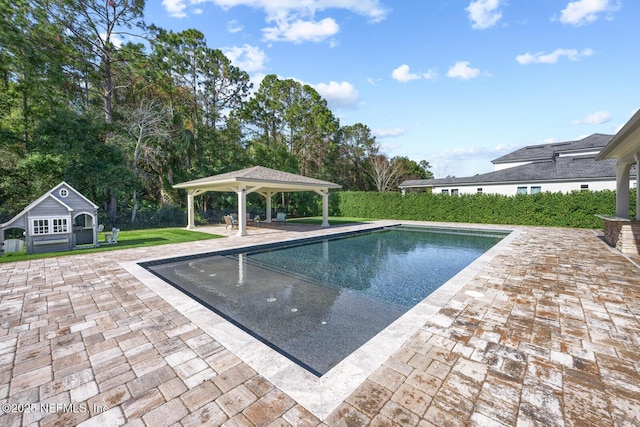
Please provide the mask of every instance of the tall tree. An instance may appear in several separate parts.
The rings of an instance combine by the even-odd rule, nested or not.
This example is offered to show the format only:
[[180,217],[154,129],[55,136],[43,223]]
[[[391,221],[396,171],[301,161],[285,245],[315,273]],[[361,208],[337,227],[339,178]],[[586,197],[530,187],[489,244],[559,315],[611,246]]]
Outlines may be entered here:
[[406,180],[429,179],[434,177],[430,170],[430,166],[428,162],[424,160],[420,161],[419,163],[412,160],[405,156],[397,156],[392,159],[392,161],[400,164],[402,173],[398,178],[399,183]]
[[232,110],[240,107],[247,97],[252,86],[248,73],[232,65],[230,61],[221,50],[205,48],[202,56],[198,56],[198,69],[202,77],[200,88],[203,101],[205,124],[213,129],[217,129],[220,123],[220,118],[227,114]]
[[298,160],[299,168],[298,172],[304,175],[317,175],[321,172],[331,150],[339,125],[337,120],[327,106],[325,101],[313,88],[290,79],[280,80],[276,75],[269,75],[264,78],[257,92],[240,110],[239,116],[247,128],[251,139],[273,149],[264,150],[273,153],[280,151],[279,146],[287,147],[291,156]]
[[[168,110],[159,102],[155,100],[143,100],[136,108],[130,111],[124,124],[125,133],[122,142],[123,147],[128,156],[131,171],[141,187],[149,189],[149,187],[162,188],[163,168],[166,156],[162,148],[171,137],[171,119]],[[134,223],[139,205],[138,192],[139,188],[135,186],[132,190],[132,205],[131,222]]]
[[367,159],[371,156],[377,155],[379,151],[379,147],[376,140],[368,126],[361,123],[357,123],[353,125],[343,126],[340,130],[340,158],[345,164],[342,183],[347,189],[354,190],[366,190],[370,189],[368,178],[370,177],[366,170],[366,165]]
[[62,90],[64,83],[64,36],[61,27],[51,22],[44,9],[36,2],[24,0],[17,0],[12,2],[4,1],[0,3],[0,21],[4,24],[0,25],[0,73],[2,77],[0,88],[0,99],[3,104],[0,120],[7,120],[3,123],[21,134],[25,151],[28,151],[32,132],[40,117],[45,117],[55,108],[66,102]]
[[396,158],[389,160],[387,156],[383,154],[377,154],[369,157],[370,165],[368,172],[373,180],[377,191],[382,192],[387,192],[392,190],[397,186],[399,177],[405,172],[404,168],[404,162],[396,160]]
[[[184,115],[185,119],[185,126],[192,131],[197,141],[201,117],[202,102],[199,98],[199,89],[201,77],[199,58],[204,55],[207,48],[204,36],[199,30],[191,29],[176,33],[152,25],[150,28],[153,34],[151,60],[158,72],[170,77],[170,81],[165,79],[164,83],[172,95],[183,92],[188,99],[188,105]],[[172,108],[179,107],[173,103]]]
[[113,63],[118,60],[119,47],[125,38],[141,36],[141,30],[133,31],[134,27],[142,28],[145,0],[32,0],[42,4],[50,17],[57,25],[63,26],[75,50],[75,69],[79,84],[85,88],[89,99],[89,93],[96,94],[102,102],[106,124],[113,124],[113,100],[114,90],[112,70]]

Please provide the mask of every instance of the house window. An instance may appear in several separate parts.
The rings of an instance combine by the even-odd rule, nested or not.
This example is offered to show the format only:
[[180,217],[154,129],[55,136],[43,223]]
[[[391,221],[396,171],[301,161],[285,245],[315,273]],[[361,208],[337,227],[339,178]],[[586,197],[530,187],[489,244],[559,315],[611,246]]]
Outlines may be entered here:
[[451,191],[451,195],[453,195],[457,196],[459,194],[459,190],[457,189],[452,189]]
[[541,193],[541,186],[532,186],[531,189],[531,194],[534,194]]
[[580,186],[581,191],[588,191],[589,189],[589,185],[587,184],[581,184],[581,188]]
[[477,193],[482,194],[483,192],[483,188],[477,188]]
[[441,190],[441,194],[446,195],[450,194],[449,193],[449,190],[447,189],[443,189],[445,190]]
[[69,223],[67,218],[41,218],[37,219],[32,219],[32,235],[56,234],[63,233],[67,233],[69,229],[68,225]]
[[527,188],[526,186],[519,186],[521,187],[517,187],[517,194],[526,194],[528,193]]

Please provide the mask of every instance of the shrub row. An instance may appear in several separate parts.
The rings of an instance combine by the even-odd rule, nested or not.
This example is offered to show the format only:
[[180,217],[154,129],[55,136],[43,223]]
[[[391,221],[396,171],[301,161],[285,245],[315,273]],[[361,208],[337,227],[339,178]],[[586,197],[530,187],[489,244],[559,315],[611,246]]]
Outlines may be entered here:
[[[597,192],[577,191],[570,193],[541,193],[530,195],[507,196],[492,194],[480,194],[453,196],[428,193],[409,193],[404,195],[397,193],[353,192],[336,192],[332,194],[332,215],[351,217],[395,219],[453,222],[553,226],[599,229],[603,228],[603,220],[595,215],[615,215],[615,192],[606,190]],[[630,203],[632,210],[635,206],[635,190],[631,190]]]

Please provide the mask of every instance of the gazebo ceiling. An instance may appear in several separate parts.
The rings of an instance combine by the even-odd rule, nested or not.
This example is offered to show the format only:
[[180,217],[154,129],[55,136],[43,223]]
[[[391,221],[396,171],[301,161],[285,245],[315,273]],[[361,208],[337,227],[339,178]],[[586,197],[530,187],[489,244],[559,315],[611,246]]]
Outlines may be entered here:
[[194,180],[174,185],[174,188],[189,190],[196,190],[200,193],[207,191],[228,192],[233,192],[237,191],[238,187],[243,185],[247,187],[258,189],[264,192],[282,192],[311,191],[322,189],[337,189],[342,187],[338,184],[259,166]]

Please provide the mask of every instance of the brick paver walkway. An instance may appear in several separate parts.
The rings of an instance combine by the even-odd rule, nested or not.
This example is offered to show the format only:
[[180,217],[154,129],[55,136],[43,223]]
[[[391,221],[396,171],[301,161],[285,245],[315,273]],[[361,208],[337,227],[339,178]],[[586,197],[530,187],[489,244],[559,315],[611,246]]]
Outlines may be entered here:
[[469,281],[466,286],[328,416],[321,420],[284,393],[120,266],[119,262],[158,258],[312,234],[291,231],[150,248],[51,258],[26,262],[0,264],[0,381],[1,425],[81,426],[202,426],[317,426],[410,425],[423,426],[640,426],[640,271],[634,263],[606,246],[593,231],[549,228],[522,228],[516,240]]

